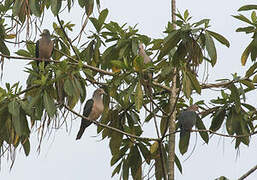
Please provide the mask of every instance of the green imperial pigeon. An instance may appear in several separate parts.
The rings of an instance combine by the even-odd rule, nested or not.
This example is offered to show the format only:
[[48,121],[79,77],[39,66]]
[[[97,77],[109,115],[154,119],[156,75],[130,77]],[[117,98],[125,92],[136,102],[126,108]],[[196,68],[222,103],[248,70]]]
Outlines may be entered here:
[[[99,88],[100,89],[96,89],[93,94],[92,99],[89,99],[86,103],[84,107],[83,113],[83,117],[84,116],[93,121],[97,120],[101,115],[103,113],[104,107],[102,96],[104,94],[106,94],[103,89]],[[80,139],[84,132],[87,127],[92,124],[92,122],[88,120],[82,118],[81,121],[81,123],[79,131],[77,135],[76,140]]]
[[178,118],[178,120],[179,126],[181,130],[180,134],[180,138],[184,136],[187,133],[191,133],[189,132],[196,123],[197,116],[198,116],[196,112],[197,110],[198,112],[198,107],[197,105],[193,105],[189,107],[188,107],[186,111],[181,112],[181,113]]
[[[45,59],[50,59],[51,56],[53,51],[54,45],[53,41],[51,41],[51,38],[49,30],[45,29],[44,29],[42,34],[39,36],[41,36],[41,40],[40,38],[36,43],[36,58]],[[39,62],[36,63],[39,64]],[[47,63],[48,62],[44,63],[47,64]]]

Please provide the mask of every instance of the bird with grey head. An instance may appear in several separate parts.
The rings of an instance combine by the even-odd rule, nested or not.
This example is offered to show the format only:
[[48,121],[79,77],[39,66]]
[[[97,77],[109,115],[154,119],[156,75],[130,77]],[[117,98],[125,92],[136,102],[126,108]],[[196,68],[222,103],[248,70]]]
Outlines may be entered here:
[[186,111],[181,112],[178,117],[178,124],[180,128],[180,138],[184,136],[191,131],[193,127],[196,123],[196,121],[198,116],[196,112],[198,111],[198,105],[194,104],[194,105],[189,106]]
[[[44,29],[41,35],[40,34],[41,38],[36,42],[36,58],[39,58],[45,60],[50,59],[51,56],[53,52],[54,47],[54,43],[51,39],[51,37],[50,33],[48,29]],[[47,62],[45,62],[45,65],[49,63]],[[37,63],[39,66],[39,61]]]
[[104,106],[102,96],[104,94],[106,94],[104,90],[101,88],[99,88],[95,90],[91,99],[87,100],[83,110],[83,116],[89,119],[82,118],[81,121],[81,123],[79,131],[77,135],[76,140],[80,139],[84,132],[87,127],[92,124],[92,121],[95,121],[100,117],[104,110]]

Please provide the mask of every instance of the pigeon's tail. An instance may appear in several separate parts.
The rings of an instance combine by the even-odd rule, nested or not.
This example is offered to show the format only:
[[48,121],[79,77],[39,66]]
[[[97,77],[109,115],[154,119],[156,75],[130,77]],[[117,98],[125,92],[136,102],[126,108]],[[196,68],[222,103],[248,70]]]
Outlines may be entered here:
[[87,120],[83,119],[82,118],[80,128],[78,133],[76,139],[77,140],[81,138],[85,130],[88,126],[92,124],[93,123]]
[[189,133],[190,133],[190,132],[182,128],[181,129],[180,134],[180,138],[182,138],[183,137]]

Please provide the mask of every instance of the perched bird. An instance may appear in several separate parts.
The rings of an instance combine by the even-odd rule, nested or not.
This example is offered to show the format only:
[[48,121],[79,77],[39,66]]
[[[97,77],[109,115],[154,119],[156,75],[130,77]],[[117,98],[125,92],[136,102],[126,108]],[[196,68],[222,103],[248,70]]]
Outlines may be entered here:
[[[44,29],[41,35],[39,36],[43,37],[39,39],[36,43],[36,58],[45,59],[49,59],[51,56],[53,52],[54,44],[52,40],[51,39],[50,33],[48,29]],[[37,63],[39,66],[39,61]],[[47,63],[48,62],[44,63],[47,64]]]
[[[151,83],[153,75],[153,73],[151,72],[146,72],[148,73],[144,73],[143,76],[144,80],[143,78],[143,84],[146,94],[152,93]],[[144,59],[144,64],[151,63],[152,61],[152,59],[147,55],[145,51],[142,43],[139,43],[139,55],[143,57]]]
[[197,110],[198,112],[198,107],[195,103],[194,105],[188,107],[186,111],[181,112],[181,113],[178,118],[178,120],[179,126],[181,130],[180,134],[180,138],[184,136],[185,135],[187,134],[185,133],[191,133],[189,132],[196,123],[197,116],[198,116],[196,112]]
[[[83,117],[84,116],[93,121],[97,120],[103,112],[104,108],[104,106],[102,96],[104,94],[106,94],[103,89],[99,88],[95,90],[93,94],[92,99],[89,99],[86,103],[84,107],[83,113]],[[84,132],[87,127],[92,124],[92,122],[86,119],[81,118],[81,123],[79,131],[77,135],[76,140],[80,139]]]

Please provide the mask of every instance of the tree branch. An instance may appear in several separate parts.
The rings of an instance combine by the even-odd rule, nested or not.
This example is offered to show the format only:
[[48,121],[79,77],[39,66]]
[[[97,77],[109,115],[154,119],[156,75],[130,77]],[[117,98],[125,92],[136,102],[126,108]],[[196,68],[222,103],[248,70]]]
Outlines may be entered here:
[[[48,59],[43,59],[31,57],[27,57],[15,56],[9,56],[4,54],[0,54],[1,57],[16,59],[25,60],[43,61],[49,62],[60,63],[62,62],[60,61]],[[82,65],[84,66],[82,67],[87,68],[100,73],[106,75],[114,76],[115,74],[115,73],[107,71],[97,68],[96,67],[85,64]],[[73,60],[75,60],[76,63],[67,62],[70,64],[73,65],[78,65],[78,62],[73,58],[67,55],[64,55],[67,57]]]
[[244,179],[252,173],[257,169],[257,165],[256,165],[252,168],[238,179],[239,180],[243,180]]
[[105,124],[99,123],[101,122],[91,120],[84,116],[76,112],[66,105],[64,103],[64,107],[71,112],[76,115],[93,123],[98,126],[100,126],[116,132],[123,134],[136,139],[140,140],[153,141],[157,141],[158,143],[159,139],[154,138],[142,137],[137,136],[123,131],[119,129],[109,126]]

